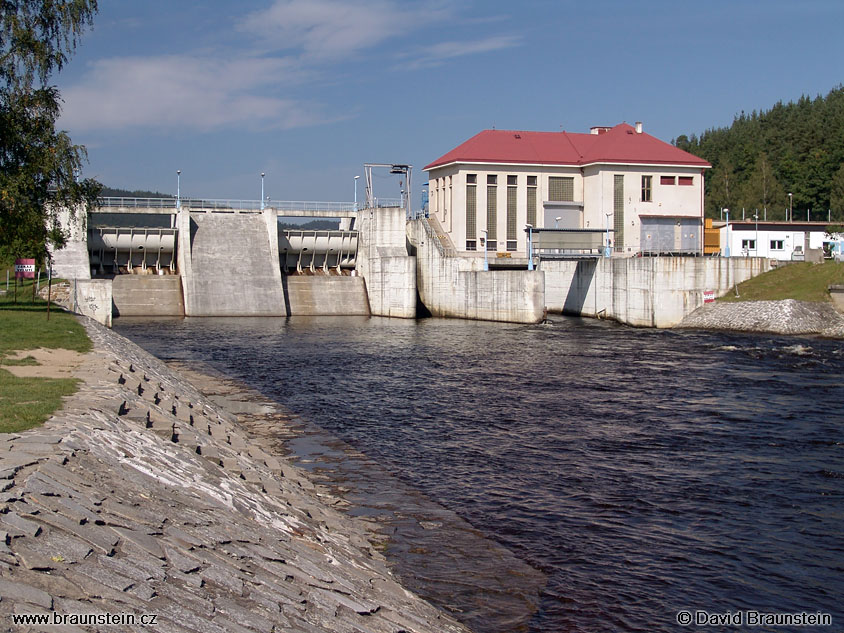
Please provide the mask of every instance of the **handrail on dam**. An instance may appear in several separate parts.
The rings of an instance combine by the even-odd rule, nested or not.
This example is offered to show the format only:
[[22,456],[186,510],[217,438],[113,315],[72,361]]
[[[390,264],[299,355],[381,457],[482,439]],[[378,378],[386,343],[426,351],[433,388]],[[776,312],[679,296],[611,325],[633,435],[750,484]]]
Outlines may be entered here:
[[[121,197],[102,197],[97,200],[101,208],[139,208],[178,209],[180,205],[188,208],[201,209],[240,210],[258,211],[262,209],[261,200],[210,199],[204,198],[182,198],[178,199],[170,197],[156,198]],[[264,207],[282,212],[287,211],[306,212],[310,211],[321,212],[354,213],[358,209],[354,202],[308,201],[283,201],[269,200],[264,203]],[[388,207],[399,206],[399,201],[395,199],[375,199],[376,207]]]
[[[454,257],[456,253],[455,249],[449,244],[443,242],[448,239],[447,235],[439,234],[438,229],[441,230],[438,221],[432,217],[420,219],[428,237],[436,246],[442,257]],[[436,223],[436,228],[432,225]]]

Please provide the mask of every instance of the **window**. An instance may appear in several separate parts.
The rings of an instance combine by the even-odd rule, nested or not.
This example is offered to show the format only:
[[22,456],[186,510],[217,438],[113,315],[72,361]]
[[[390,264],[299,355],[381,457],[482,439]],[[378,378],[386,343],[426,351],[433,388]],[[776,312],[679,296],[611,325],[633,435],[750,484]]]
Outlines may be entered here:
[[516,250],[517,230],[517,176],[508,176],[507,179],[508,184],[507,189],[507,207],[506,214],[507,228],[506,230],[507,250]]
[[468,245],[469,241],[473,241],[477,234],[477,199],[476,192],[477,186],[474,184],[467,184],[466,189],[466,209],[465,228],[467,240],[467,250],[469,250]]
[[497,251],[497,241],[495,240],[487,240],[486,249],[488,251],[494,252]]
[[616,252],[623,252],[624,248],[624,175],[614,175],[613,210],[613,227],[614,233],[613,238],[614,248]]
[[652,176],[648,175],[643,175],[641,178],[641,202],[652,202]]
[[783,250],[784,248],[784,244],[783,240],[771,240],[770,243],[770,249],[773,250]]
[[742,242],[742,249],[745,250],[755,250],[756,246],[755,239],[743,239]]
[[488,175],[487,178],[487,184],[490,185],[496,185],[497,183],[497,175]]
[[695,179],[691,176],[681,176],[679,177],[678,178],[678,184],[681,186],[692,186]]
[[[494,185],[488,185],[487,190],[487,221],[488,239],[494,241],[497,237],[497,187]],[[495,178],[495,176],[489,176],[488,179],[491,178]]]
[[663,185],[675,185],[675,177],[673,176],[661,176],[660,179],[660,184]]
[[476,240],[467,240],[466,243],[466,250],[469,251],[476,251],[477,249],[477,244]]
[[508,175],[507,178],[507,182],[508,186],[516,186],[518,182],[518,177],[515,175]]
[[574,201],[574,177],[549,177],[549,201]]
[[467,174],[466,179],[467,184],[476,184],[477,182],[477,174]]
[[527,223],[535,227],[536,223],[537,195],[536,176],[528,176],[527,201],[527,208],[526,217]]

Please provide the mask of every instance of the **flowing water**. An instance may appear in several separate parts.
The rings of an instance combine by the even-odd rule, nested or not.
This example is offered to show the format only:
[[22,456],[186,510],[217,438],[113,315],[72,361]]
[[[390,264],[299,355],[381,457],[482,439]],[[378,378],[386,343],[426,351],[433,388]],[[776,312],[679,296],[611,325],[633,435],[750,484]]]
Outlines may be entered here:
[[[844,347],[837,341],[701,332],[632,329],[604,322],[557,317],[553,324],[532,326],[432,319],[416,321],[350,318],[118,320],[114,328],[163,359],[205,362],[245,382],[355,447],[403,482],[454,513],[545,575],[537,608],[520,631],[678,631],[677,613],[682,610],[829,613],[835,631],[844,625]],[[478,591],[469,622],[479,633],[508,630],[495,615],[497,600]],[[424,579],[411,586],[425,594]]]

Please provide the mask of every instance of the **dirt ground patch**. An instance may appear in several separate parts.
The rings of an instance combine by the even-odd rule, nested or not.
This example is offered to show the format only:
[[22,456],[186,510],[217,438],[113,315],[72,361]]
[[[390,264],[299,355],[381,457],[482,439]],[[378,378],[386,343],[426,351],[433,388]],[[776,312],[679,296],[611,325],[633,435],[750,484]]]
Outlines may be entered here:
[[35,359],[38,365],[8,365],[0,363],[0,367],[18,377],[26,378],[31,377],[58,378],[66,378],[77,377],[81,366],[89,354],[59,348],[55,349],[40,348],[32,350],[20,350],[6,356],[3,360],[20,360],[29,356]]

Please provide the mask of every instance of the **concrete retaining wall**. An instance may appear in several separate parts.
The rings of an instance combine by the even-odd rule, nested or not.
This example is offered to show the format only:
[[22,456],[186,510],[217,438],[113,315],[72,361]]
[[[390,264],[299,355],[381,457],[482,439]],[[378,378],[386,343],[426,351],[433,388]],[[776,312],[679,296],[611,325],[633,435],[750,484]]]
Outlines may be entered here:
[[57,222],[67,233],[67,240],[63,249],[51,249],[53,277],[63,279],[91,279],[91,273],[90,260],[87,247],[87,212],[83,209],[79,209],[72,215],[68,209],[63,208],[56,211]]
[[177,275],[158,276],[148,275],[118,275],[112,281],[112,295],[114,311],[114,316],[184,316],[184,307],[181,278]]
[[366,288],[363,278],[340,276],[335,277],[303,276],[284,276],[282,280],[288,316],[366,316],[370,314]]
[[548,311],[585,316],[612,318],[629,325],[651,327],[672,327],[704,303],[703,292],[709,290],[720,296],[731,290],[735,285],[770,269],[770,261],[763,258],[665,257],[652,258],[602,258],[594,260],[565,260],[540,262],[545,274],[545,301]]
[[69,281],[70,287],[68,301],[68,306],[70,310],[88,317],[107,327],[112,327],[112,280],[73,279]]
[[407,318],[415,318],[417,289],[416,258],[408,255],[405,210],[397,207],[361,210],[358,220],[359,239],[356,269],[365,279],[370,309],[373,316],[383,316]]
[[185,315],[190,316],[286,316],[278,255],[276,216],[274,212],[256,213],[213,213],[193,212],[183,209],[179,214],[179,265],[183,281]]
[[524,323],[535,323],[543,320],[545,309],[545,279],[543,271],[513,270],[499,270],[487,271],[477,270],[480,259],[465,257],[447,257],[442,254],[426,232],[421,219],[411,222],[411,229],[414,233],[413,241],[417,247],[417,283],[421,301],[433,316]]

